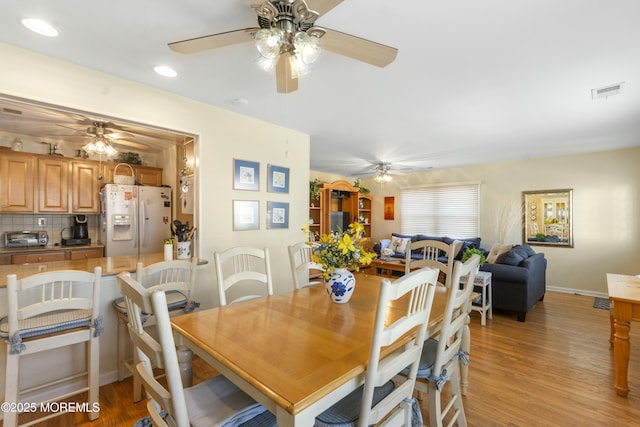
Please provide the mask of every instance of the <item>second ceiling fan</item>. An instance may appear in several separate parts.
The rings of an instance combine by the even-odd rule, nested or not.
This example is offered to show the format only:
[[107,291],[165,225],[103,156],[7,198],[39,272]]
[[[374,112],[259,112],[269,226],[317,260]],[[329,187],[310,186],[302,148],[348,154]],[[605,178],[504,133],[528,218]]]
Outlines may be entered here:
[[380,67],[384,67],[394,61],[398,49],[327,28],[315,26],[315,20],[339,4],[343,0],[268,0],[256,5],[254,0],[241,0],[252,7],[257,15],[258,27],[246,28],[169,43],[169,47],[174,51],[186,54],[247,42],[254,41],[264,61],[265,68],[275,67],[278,93],[289,93],[298,89],[298,76],[304,73],[305,68],[316,59],[321,49],[329,51]]

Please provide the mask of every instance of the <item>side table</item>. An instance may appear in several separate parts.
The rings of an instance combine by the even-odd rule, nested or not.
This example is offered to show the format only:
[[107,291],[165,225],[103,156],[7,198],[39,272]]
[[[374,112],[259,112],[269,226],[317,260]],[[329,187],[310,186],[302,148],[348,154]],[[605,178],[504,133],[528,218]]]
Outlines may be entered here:
[[[486,318],[492,319],[492,300],[491,281],[492,273],[490,272],[480,271],[476,273],[474,284],[474,291],[478,291],[481,295],[481,299],[480,303],[473,302],[471,310],[480,312],[481,316],[481,325],[486,326]],[[461,284],[465,284],[466,276],[461,279]]]

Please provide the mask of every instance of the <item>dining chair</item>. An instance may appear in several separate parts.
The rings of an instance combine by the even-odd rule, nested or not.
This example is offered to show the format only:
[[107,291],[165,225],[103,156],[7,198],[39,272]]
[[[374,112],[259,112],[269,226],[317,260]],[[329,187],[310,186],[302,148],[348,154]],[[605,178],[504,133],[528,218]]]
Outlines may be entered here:
[[[272,282],[270,261],[268,248],[239,247],[235,247],[221,252],[215,252],[214,257],[217,279],[219,294],[220,305],[223,306],[261,297],[265,295],[249,293],[254,289],[256,284],[266,287],[266,295],[273,295],[273,286]],[[227,303],[227,291],[237,285],[242,285],[243,289],[233,295],[242,294]]]
[[[422,349],[426,336],[426,330],[434,297],[438,274],[438,270],[425,268],[412,272],[397,279],[393,282],[386,278],[381,281],[379,298],[376,311],[373,336],[367,369],[363,386],[357,389],[316,417],[316,427],[341,426],[363,426],[376,425],[385,418],[385,425],[399,425],[410,426],[414,423],[422,426],[422,417],[417,403],[412,397]],[[407,375],[395,382],[399,373],[409,366]],[[402,316],[389,325],[384,324],[388,319],[398,317],[398,313]],[[396,349],[383,358],[383,352],[388,348]],[[409,333],[411,338],[407,339]]]
[[318,246],[308,242],[300,242],[293,245],[288,246],[289,258],[295,289],[300,289],[304,287],[322,283],[322,280],[310,280],[321,278],[322,274],[324,270],[321,264],[313,261],[313,251]]
[[[452,273],[456,255],[461,249],[463,242],[458,240],[455,241],[450,244],[435,240],[418,240],[407,245],[405,256],[405,274],[415,269],[419,268],[430,267],[439,269],[443,277],[438,278],[440,282],[448,288],[451,284]],[[417,253],[422,258],[415,258]]]
[[[169,426],[188,427],[225,425],[238,425],[244,422],[250,426],[256,425],[269,426],[275,425],[275,416],[221,375],[210,378],[191,387],[184,387],[182,383],[173,333],[170,321],[166,291],[146,288],[127,272],[117,275],[128,312],[128,329],[139,360],[135,367],[144,387],[147,397],[147,409],[154,426]],[[147,332],[144,322],[144,317],[150,314],[155,316],[157,328],[157,339]],[[153,374],[153,366],[162,367],[167,375],[162,383]]]
[[[8,315],[0,321],[0,336],[6,343],[6,364],[4,401],[8,403],[33,402],[50,386],[64,387],[64,394],[53,397],[47,396],[47,402],[59,400],[88,391],[87,402],[92,409],[99,408],[99,337],[103,331],[103,324],[99,309],[100,287],[102,271],[98,266],[92,272],[66,270],[40,273],[17,280],[15,273],[7,276]],[[72,347],[70,355],[77,361],[86,360],[81,372],[64,372],[55,379],[30,387],[28,391],[20,388],[20,363],[22,357],[67,346]],[[18,412],[4,411],[4,427],[17,426]],[[55,417],[66,411],[58,411],[44,416],[35,422]],[[92,410],[88,414],[90,420],[98,419],[99,410]],[[78,345],[84,343],[84,357],[77,357]],[[71,390],[80,377],[84,377],[78,389]],[[26,393],[38,390],[37,395]]]
[[[474,279],[480,259],[479,255],[475,254],[466,263],[456,261],[453,272],[453,283],[460,283],[461,277],[466,277],[465,283],[461,290],[458,286],[452,286],[447,289],[447,300],[444,315],[439,334],[436,338],[429,338],[424,345],[417,375],[415,388],[420,398],[422,393],[428,393],[429,426],[434,427],[444,426],[446,417],[448,425],[467,426],[462,399],[460,379],[460,363],[468,364],[468,354],[462,349],[463,331],[468,325]],[[442,400],[443,388],[447,381],[450,385],[450,395],[443,410]],[[450,409],[454,411],[449,414]]]
[[[172,316],[195,310],[200,304],[193,300],[193,292],[195,281],[197,260],[194,256],[191,260],[174,260],[158,262],[145,267],[143,263],[137,263],[136,278],[144,287],[151,290],[160,289],[167,292],[168,308]],[[118,376],[119,382],[124,379],[128,370],[133,376],[133,390],[134,402],[140,401],[142,397],[140,380],[134,368],[137,363],[135,351],[133,355],[133,361],[127,359],[127,344],[129,340],[129,335],[127,331],[127,309],[123,296],[112,301],[118,317],[117,346],[117,356]],[[149,314],[145,319],[145,326],[155,326],[155,317]]]

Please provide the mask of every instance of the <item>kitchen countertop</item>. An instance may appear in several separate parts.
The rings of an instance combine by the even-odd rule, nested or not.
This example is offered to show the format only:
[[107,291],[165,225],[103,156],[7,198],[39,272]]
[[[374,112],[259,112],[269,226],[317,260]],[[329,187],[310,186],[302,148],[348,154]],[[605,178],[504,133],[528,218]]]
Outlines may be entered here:
[[76,245],[72,246],[54,245],[41,246],[19,247],[0,247],[0,254],[13,253],[37,252],[48,251],[54,251],[71,250],[80,249],[78,250],[87,249],[102,248],[105,246],[100,243],[93,243],[88,245]]
[[[0,265],[0,288],[6,288],[6,276],[10,274],[16,274],[18,279],[42,272],[46,271],[69,270],[81,270],[91,272],[98,266],[102,267],[102,276],[116,275],[122,272],[135,272],[137,263],[141,261],[144,265],[148,265],[165,260],[163,252],[136,256],[121,256],[83,259],[24,264],[22,265]],[[205,259],[198,259],[198,265],[204,265],[208,263]],[[72,248],[79,248],[75,246]]]

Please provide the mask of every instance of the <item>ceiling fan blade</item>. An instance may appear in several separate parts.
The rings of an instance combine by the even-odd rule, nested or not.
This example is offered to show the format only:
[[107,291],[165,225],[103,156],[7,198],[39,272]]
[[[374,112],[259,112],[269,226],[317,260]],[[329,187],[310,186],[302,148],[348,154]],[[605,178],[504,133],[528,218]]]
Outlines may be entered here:
[[113,139],[115,140],[111,140],[111,143],[115,145],[121,145],[143,150],[149,148],[149,146],[145,144],[142,144],[137,142],[129,141],[122,139]]
[[169,43],[168,46],[174,51],[185,54],[195,53],[210,49],[214,49],[236,44],[252,41],[255,34],[260,28],[246,28],[205,36]]
[[288,54],[281,54],[278,59],[276,66],[277,93],[289,93],[298,90],[298,79],[293,77],[292,72],[291,66]]
[[[395,48],[334,30],[321,28],[320,31],[324,30],[325,34],[321,37],[320,48],[348,57],[380,67],[384,67],[394,61],[397,55],[398,50]],[[309,33],[316,27],[308,30]]]

